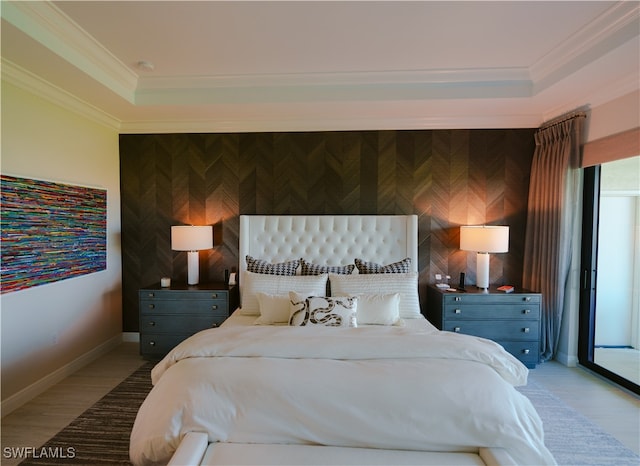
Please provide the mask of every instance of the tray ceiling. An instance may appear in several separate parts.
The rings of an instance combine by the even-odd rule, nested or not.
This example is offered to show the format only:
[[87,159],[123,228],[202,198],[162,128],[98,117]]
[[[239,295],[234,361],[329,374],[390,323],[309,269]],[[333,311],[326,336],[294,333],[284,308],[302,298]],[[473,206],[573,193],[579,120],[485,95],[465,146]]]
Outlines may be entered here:
[[640,78],[640,2],[567,1],[466,2],[264,1],[124,1],[18,2],[2,1],[2,76],[13,84],[37,90],[91,114],[125,132],[209,131],[533,127],[563,112],[580,107],[597,105],[638,89]]

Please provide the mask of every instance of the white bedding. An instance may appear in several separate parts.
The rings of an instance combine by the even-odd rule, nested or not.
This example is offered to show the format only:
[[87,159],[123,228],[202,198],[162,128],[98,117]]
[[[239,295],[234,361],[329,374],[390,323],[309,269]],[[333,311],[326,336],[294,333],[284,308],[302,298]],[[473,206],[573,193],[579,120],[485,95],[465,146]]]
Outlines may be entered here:
[[[221,327],[244,326],[251,326],[256,324],[258,317],[256,316],[243,315],[238,308],[221,324]],[[410,319],[400,319],[396,326],[413,328],[414,330],[431,331],[438,331],[436,327],[431,324],[426,318],[422,317]],[[280,324],[271,324],[276,325],[288,326],[288,323],[284,323]]]
[[520,465],[556,464],[543,442],[542,423],[528,399],[517,392],[513,386],[526,384],[528,369],[498,345],[487,340],[424,328],[385,326],[343,328],[234,325],[232,320],[222,328],[203,331],[180,344],[155,367],[152,373],[154,387],[139,411],[131,436],[131,460],[135,465],[167,463],[185,433],[192,431],[208,432],[209,442],[280,444],[302,444],[433,451],[476,451],[481,446],[504,447]]
[[238,308],[221,324],[221,328],[236,326],[247,326],[254,325],[255,321],[257,320],[258,316],[243,315]]

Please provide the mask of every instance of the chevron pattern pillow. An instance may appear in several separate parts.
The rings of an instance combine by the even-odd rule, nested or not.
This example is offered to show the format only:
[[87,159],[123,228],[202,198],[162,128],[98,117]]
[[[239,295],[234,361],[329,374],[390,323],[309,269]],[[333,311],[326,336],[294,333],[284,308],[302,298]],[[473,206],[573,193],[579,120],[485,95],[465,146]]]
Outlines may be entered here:
[[385,265],[378,264],[373,262],[367,262],[357,257],[354,262],[360,274],[396,273],[406,273],[410,272],[411,258],[408,257],[403,260]]
[[290,276],[295,275],[300,262],[299,260],[294,260],[277,263],[271,263],[261,259],[257,259],[247,254],[246,258],[247,270],[254,273],[277,275],[283,275]]

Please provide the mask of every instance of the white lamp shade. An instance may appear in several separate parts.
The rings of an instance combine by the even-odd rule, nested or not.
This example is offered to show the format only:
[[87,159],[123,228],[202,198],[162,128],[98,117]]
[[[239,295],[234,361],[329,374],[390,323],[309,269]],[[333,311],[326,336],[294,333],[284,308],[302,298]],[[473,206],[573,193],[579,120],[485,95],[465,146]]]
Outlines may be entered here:
[[488,253],[501,253],[508,252],[509,238],[509,226],[460,226],[460,250]]
[[209,249],[213,248],[213,231],[212,226],[171,226],[171,246],[172,250],[181,251],[195,251]]

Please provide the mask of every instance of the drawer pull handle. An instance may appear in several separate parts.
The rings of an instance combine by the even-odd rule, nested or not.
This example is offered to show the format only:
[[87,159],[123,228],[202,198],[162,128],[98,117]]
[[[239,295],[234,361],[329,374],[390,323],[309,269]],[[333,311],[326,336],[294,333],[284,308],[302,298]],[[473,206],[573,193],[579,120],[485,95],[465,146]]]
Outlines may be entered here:
[[149,324],[149,326],[153,326],[151,327],[155,326],[155,321],[150,321]]
[[217,298],[218,297],[217,293],[212,293],[211,297],[213,298]]
[[454,327],[454,332],[458,333],[462,330],[461,329],[460,327]]
[[155,297],[155,294],[153,292],[149,292],[148,295],[149,298],[151,298]]
[[212,310],[216,310],[218,309],[218,305],[212,305]]
[[218,326],[218,324],[217,323],[213,323],[211,326],[211,328],[217,328]]
[[528,309],[525,309],[521,312],[524,314],[529,314],[532,312]]
[[153,304],[149,304],[148,307],[150,309],[154,309],[155,307],[155,305]]
[[531,297],[528,296],[524,298],[525,303],[526,302],[530,302],[531,301]]
[[453,298],[455,299],[454,300],[458,302],[461,301],[462,298],[458,296],[457,296]]
[[529,333],[530,331],[531,330],[527,327],[522,329],[523,333]]
[[455,309],[454,312],[456,314],[460,314],[461,312],[461,310],[459,309]]
[[530,350],[528,349],[523,349],[522,352],[523,354],[528,355],[530,352]]
[[155,344],[155,341],[150,341],[149,344],[151,346],[155,346],[156,342]]

